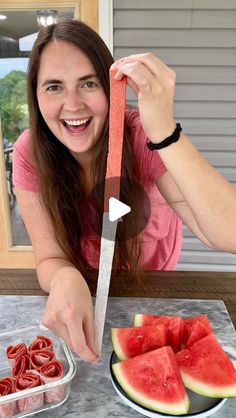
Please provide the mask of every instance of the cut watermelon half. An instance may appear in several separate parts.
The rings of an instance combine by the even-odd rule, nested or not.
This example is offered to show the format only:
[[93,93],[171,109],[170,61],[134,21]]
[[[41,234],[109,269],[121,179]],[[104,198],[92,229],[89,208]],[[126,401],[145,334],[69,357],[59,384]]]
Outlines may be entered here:
[[189,407],[189,401],[172,348],[167,346],[158,349],[112,365],[112,369],[115,376],[121,387],[130,398],[139,404],[151,410],[174,415],[187,414]]
[[182,347],[182,342],[184,325],[184,321],[181,317],[177,316],[154,315],[148,314],[135,314],[133,321],[134,326],[160,325],[161,324],[165,325],[167,329],[167,345],[170,345],[175,352],[179,351]]
[[111,328],[111,336],[113,348],[117,356],[121,360],[125,360],[158,348],[165,346],[167,342],[167,332],[166,327],[162,324],[158,325],[153,325],[141,327]]
[[233,364],[222,348],[212,333],[202,339],[194,343],[189,349],[185,349],[175,354],[185,386],[198,394],[210,397],[221,398],[236,397],[236,371]]

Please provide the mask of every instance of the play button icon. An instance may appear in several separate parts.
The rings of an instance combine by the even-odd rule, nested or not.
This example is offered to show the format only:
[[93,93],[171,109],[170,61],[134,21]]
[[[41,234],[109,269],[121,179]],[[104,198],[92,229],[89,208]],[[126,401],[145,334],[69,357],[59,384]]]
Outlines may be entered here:
[[109,200],[109,221],[112,222],[113,222],[121,218],[125,215],[131,211],[131,207],[123,203],[117,199],[113,197],[112,196]]
[[[151,210],[151,204],[148,195],[140,183],[122,176],[123,177],[114,177],[98,182],[86,199],[80,202],[84,205],[84,209],[82,212],[86,217],[86,221],[89,225],[89,229],[96,235],[101,236],[113,242],[114,238],[110,231],[114,225],[114,222],[117,221],[116,241],[119,242],[127,241],[136,237],[144,230],[149,221]],[[107,219],[110,224],[108,228],[103,229],[103,218],[104,213],[108,214]],[[104,210],[104,204],[105,188],[109,191],[106,210]],[[117,184],[120,184],[120,189],[119,198],[117,195]]]

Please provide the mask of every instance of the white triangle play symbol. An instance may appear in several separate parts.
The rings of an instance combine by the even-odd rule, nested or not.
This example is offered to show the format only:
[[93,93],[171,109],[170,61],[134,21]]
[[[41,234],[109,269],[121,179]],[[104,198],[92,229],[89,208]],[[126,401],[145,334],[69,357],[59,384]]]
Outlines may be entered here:
[[109,198],[109,221],[113,222],[117,220],[131,211],[131,209],[129,206],[125,204],[113,197]]

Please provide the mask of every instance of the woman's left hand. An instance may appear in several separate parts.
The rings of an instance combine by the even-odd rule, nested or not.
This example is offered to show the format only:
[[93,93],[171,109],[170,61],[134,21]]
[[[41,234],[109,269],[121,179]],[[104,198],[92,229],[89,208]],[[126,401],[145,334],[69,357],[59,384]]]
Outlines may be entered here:
[[175,74],[173,70],[168,67],[160,60],[151,53],[147,53],[128,56],[117,61],[111,66],[111,69],[117,69],[114,79],[119,80],[126,76],[128,83],[137,96],[141,122],[147,136],[153,143],[158,143],[173,133],[176,126],[173,115],[173,105],[175,85]]

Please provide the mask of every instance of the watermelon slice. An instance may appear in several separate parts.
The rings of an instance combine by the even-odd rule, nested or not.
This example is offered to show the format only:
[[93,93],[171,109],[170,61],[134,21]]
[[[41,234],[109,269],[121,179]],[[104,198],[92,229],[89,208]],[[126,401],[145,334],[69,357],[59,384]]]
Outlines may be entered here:
[[117,356],[121,360],[125,360],[144,353],[161,347],[166,345],[167,339],[167,332],[166,328],[163,324],[157,325],[159,326],[154,325],[139,327],[113,328],[111,330],[111,336],[113,348]]
[[236,371],[233,364],[222,348],[212,333],[202,339],[194,343],[189,349],[185,349],[175,354],[185,386],[195,392],[201,395],[218,398],[236,397]]
[[117,380],[122,388],[128,396],[139,404],[151,410],[174,415],[186,414],[189,408],[189,401],[177,364],[174,353],[171,347],[167,346],[158,349],[115,364],[111,367]]
[[167,330],[167,344],[171,346],[174,351],[175,352],[179,351],[182,347],[183,330],[184,326],[184,322],[182,318],[178,316],[153,315],[150,314],[135,314],[133,321],[134,326],[138,326],[157,325],[162,324],[166,326]]
[[202,315],[198,316],[184,319],[184,324],[183,337],[182,346],[185,347],[189,347],[195,342],[213,332],[210,322],[207,316],[208,315]]

